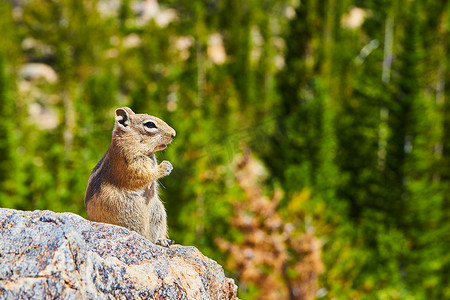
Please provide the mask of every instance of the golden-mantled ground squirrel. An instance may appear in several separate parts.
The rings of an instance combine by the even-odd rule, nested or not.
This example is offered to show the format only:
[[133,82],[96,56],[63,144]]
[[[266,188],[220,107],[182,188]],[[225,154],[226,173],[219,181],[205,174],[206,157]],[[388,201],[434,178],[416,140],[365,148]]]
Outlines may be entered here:
[[89,179],[85,195],[85,205],[88,219],[94,221],[108,223],[122,226],[139,233],[151,241],[167,247],[173,242],[167,239],[167,218],[165,209],[158,195],[158,179],[170,174],[173,168],[169,161],[163,161],[158,165],[155,156],[155,152],[166,148],[176,134],[175,130],[159,118],[145,114],[135,114],[129,107],[115,109],[115,125],[113,130],[111,143],[108,150],[93,170]]

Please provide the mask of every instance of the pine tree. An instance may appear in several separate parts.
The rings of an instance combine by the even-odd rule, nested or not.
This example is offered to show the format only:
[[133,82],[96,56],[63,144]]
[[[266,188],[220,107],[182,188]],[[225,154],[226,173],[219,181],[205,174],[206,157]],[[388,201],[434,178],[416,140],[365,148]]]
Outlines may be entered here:
[[18,148],[18,130],[19,125],[16,121],[17,112],[16,108],[15,99],[16,94],[15,71],[17,59],[16,53],[17,49],[17,38],[12,17],[12,9],[9,3],[0,2],[0,30],[3,34],[0,46],[0,117],[3,120],[0,125],[0,206],[5,207],[12,207],[22,209],[26,208],[26,203],[20,197],[21,193],[20,174],[20,168]]

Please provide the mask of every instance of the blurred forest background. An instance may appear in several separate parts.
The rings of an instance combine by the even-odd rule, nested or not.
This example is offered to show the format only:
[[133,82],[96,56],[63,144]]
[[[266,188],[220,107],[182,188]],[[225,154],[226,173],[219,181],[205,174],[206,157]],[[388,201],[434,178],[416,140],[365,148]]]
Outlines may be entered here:
[[83,197],[90,172],[109,146],[116,107],[129,106],[135,111],[159,116],[178,131],[174,142],[157,158],[171,161],[175,170],[160,182],[167,188],[160,190],[168,212],[170,237],[182,245],[194,245],[224,266],[228,276],[236,278],[241,299],[450,299],[450,58],[450,1],[438,0],[204,0],[121,0],[2,0],[0,8],[0,206],[25,210],[44,209],[73,212],[85,216]]

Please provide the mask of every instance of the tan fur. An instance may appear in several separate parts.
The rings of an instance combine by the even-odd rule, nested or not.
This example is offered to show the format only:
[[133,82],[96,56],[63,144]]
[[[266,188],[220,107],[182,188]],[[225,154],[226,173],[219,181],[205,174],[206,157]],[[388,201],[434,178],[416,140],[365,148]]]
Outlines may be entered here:
[[[88,219],[94,221],[108,223],[122,226],[139,233],[151,241],[168,247],[167,232],[167,219],[164,206],[158,196],[158,186],[157,179],[169,175],[173,167],[167,160],[157,164],[154,152],[164,149],[172,140],[176,134],[175,130],[160,119],[146,114],[135,114],[131,109],[124,107],[116,110],[116,120],[109,149],[94,169],[89,179],[85,196],[85,205]],[[151,121],[157,128],[149,128]]]

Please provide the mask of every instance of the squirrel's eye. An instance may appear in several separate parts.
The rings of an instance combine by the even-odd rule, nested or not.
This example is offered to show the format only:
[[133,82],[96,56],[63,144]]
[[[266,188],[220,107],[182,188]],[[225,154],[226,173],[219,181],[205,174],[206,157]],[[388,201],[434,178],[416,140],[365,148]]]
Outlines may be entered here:
[[145,124],[144,122],[144,126],[148,128],[157,128],[155,124],[152,122],[146,122]]

